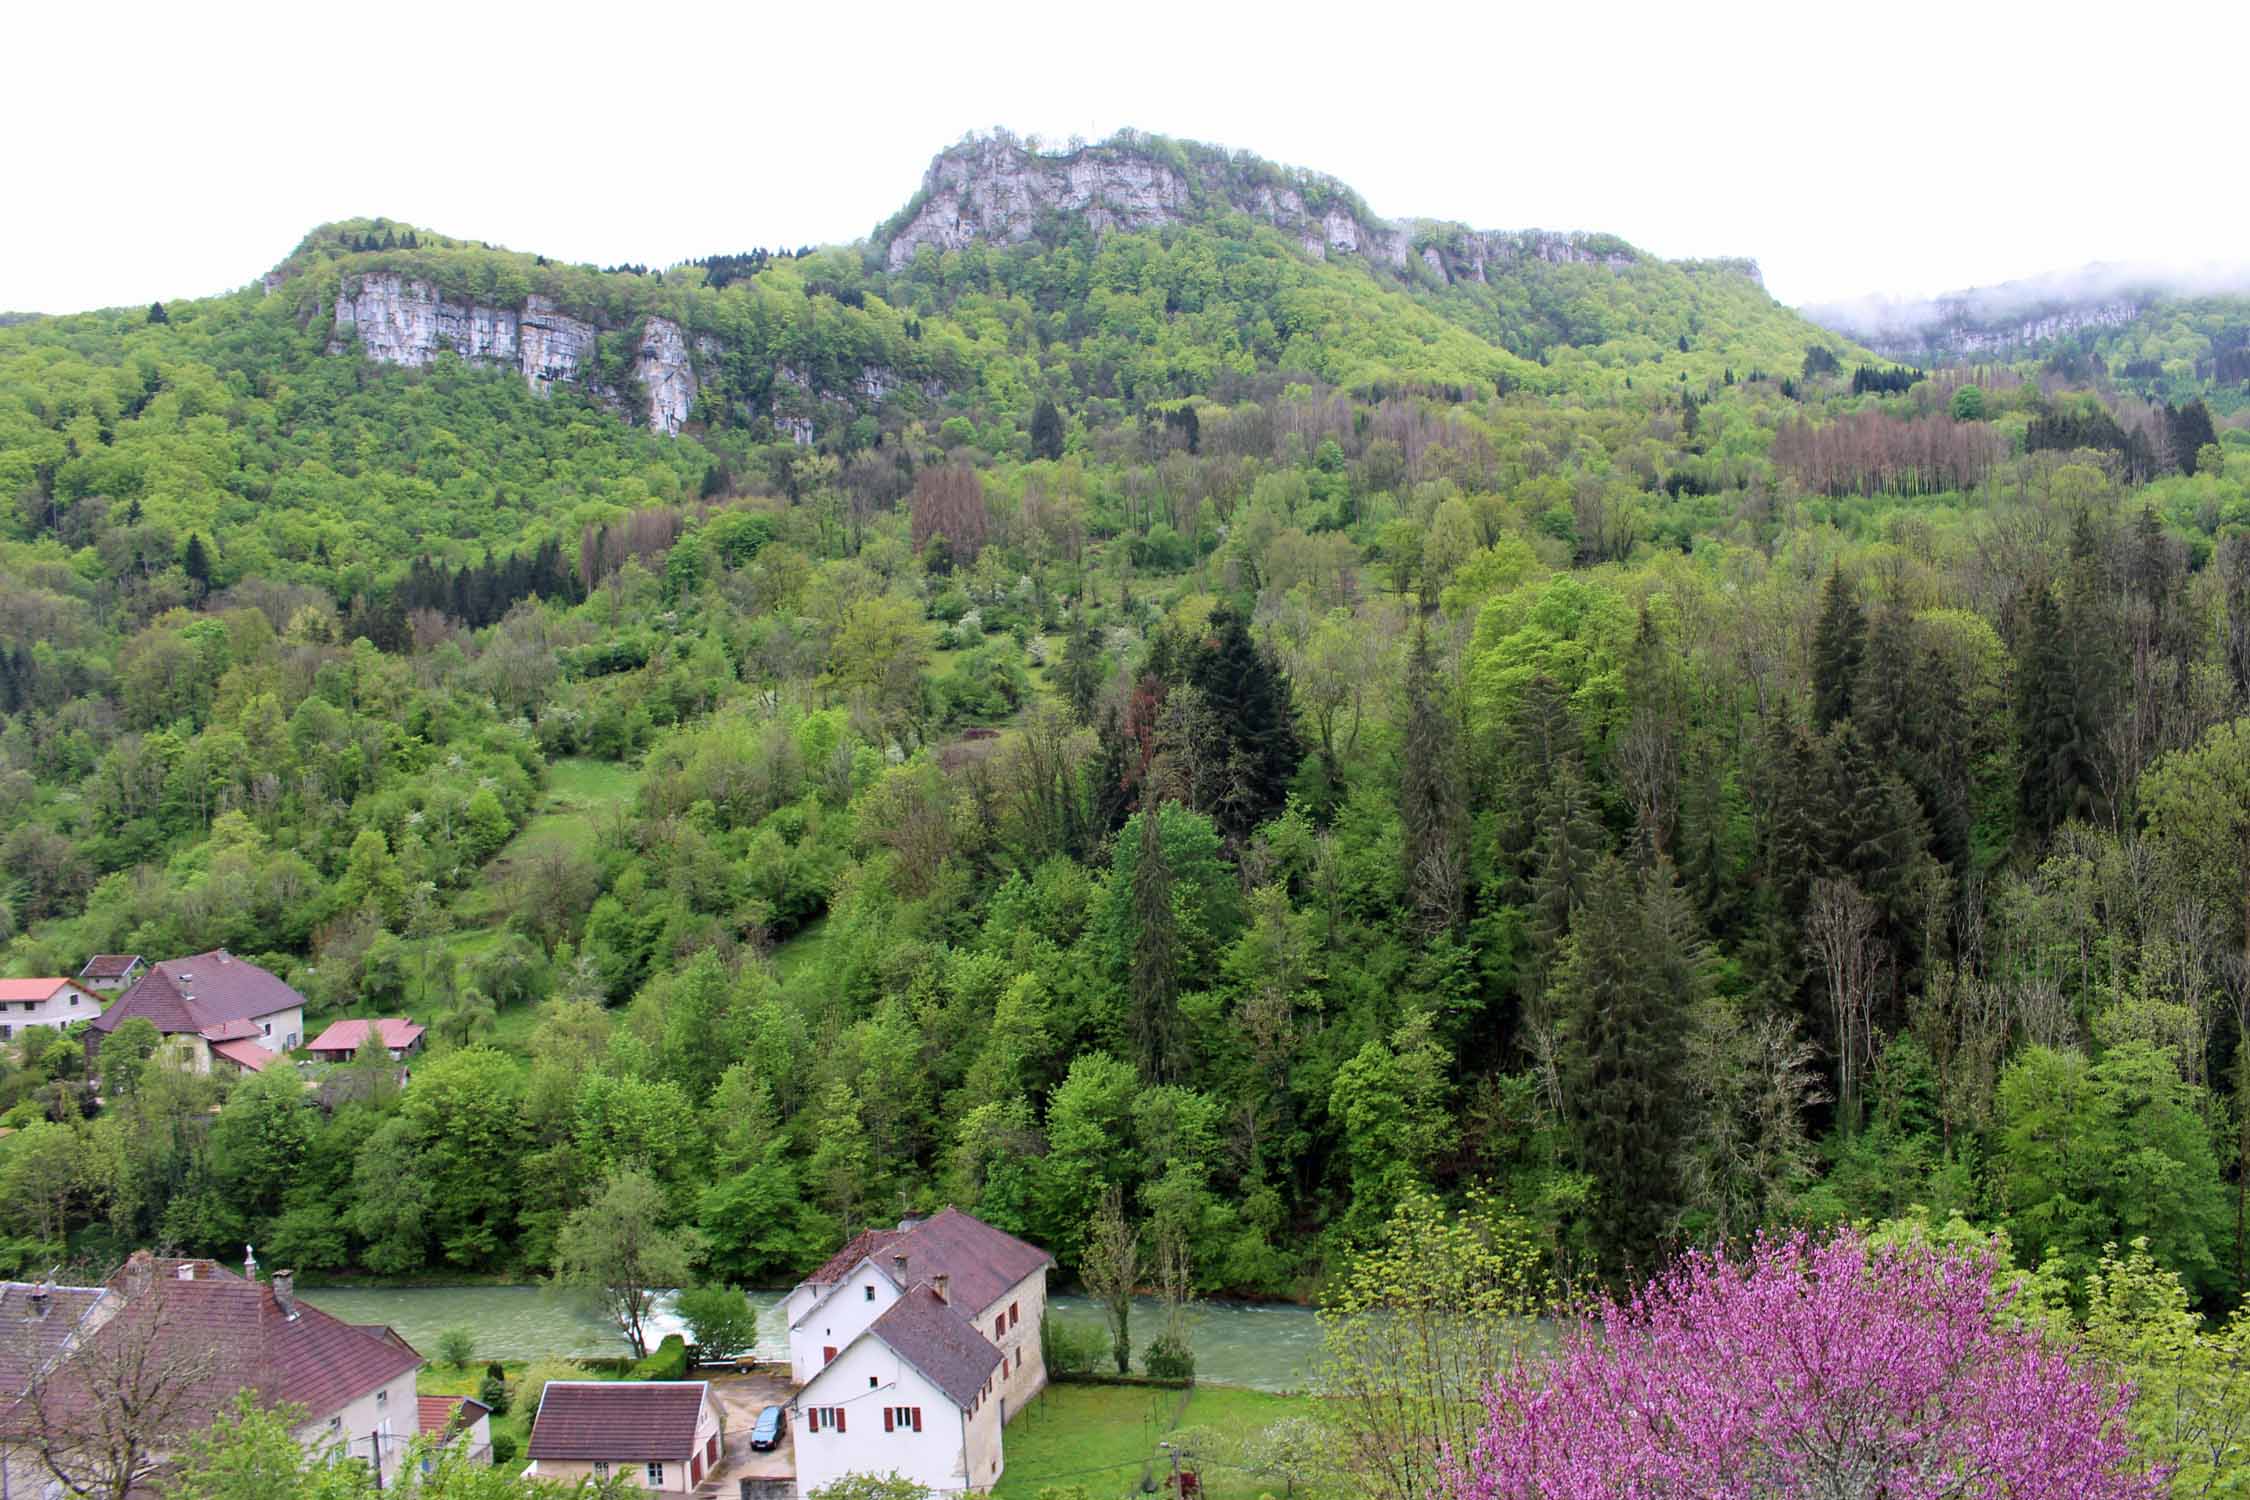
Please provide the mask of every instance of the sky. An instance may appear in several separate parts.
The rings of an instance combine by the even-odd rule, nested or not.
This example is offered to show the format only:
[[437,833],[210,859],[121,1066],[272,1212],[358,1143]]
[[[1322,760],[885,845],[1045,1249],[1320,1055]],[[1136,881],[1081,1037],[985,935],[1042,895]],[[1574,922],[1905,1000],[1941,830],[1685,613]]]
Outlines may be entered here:
[[1,16],[0,127],[13,142],[0,230],[0,309],[58,312],[214,293],[248,283],[328,219],[378,215],[572,261],[665,263],[720,251],[858,240],[911,196],[932,154],[974,128],[1096,140],[1123,126],[1226,145],[1340,177],[1383,215],[1452,218],[1478,227],[1607,230],[1663,256],[1751,255],[1784,303],[1931,293],[2103,260],[2193,264],[2245,256],[2250,206],[2234,178],[2250,7],[1897,3],[1434,5],[1023,4],[879,5],[483,3],[133,4],[16,6]]

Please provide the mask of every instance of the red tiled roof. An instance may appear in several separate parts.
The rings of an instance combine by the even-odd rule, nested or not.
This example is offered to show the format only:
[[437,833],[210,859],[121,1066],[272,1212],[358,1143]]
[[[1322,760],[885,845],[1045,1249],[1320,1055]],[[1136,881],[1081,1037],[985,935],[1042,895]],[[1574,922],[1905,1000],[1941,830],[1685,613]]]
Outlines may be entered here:
[[139,955],[110,954],[98,954],[91,957],[81,969],[79,977],[100,979],[124,977],[139,960]]
[[267,971],[220,950],[158,963],[152,966],[93,1026],[106,1034],[134,1016],[146,1016],[162,1033],[202,1032],[229,1022],[252,1020],[306,1004],[301,994]]
[[940,1298],[926,1283],[917,1285],[869,1325],[869,1331],[947,1394],[957,1405],[966,1408],[977,1398],[984,1382],[1001,1360],[1001,1352],[971,1324],[958,1306]]
[[685,1461],[697,1451],[696,1430],[708,1391],[708,1382],[595,1382],[551,1381],[544,1386],[525,1455],[531,1459],[625,1462]]
[[261,1037],[264,1033],[261,1024],[244,1018],[222,1022],[202,1028],[200,1034],[208,1041],[219,1042]]
[[74,981],[63,978],[47,977],[46,978],[0,979],[0,1002],[43,1001]]
[[893,1272],[892,1256],[907,1255],[910,1281],[922,1281],[941,1274],[950,1276],[949,1299],[972,1315],[991,1305],[1023,1279],[1054,1261],[1049,1253],[952,1207],[930,1218],[895,1229],[863,1231],[808,1279],[823,1286],[843,1279],[863,1257],[872,1257],[885,1272]]
[[[321,1420],[351,1402],[418,1369],[424,1361],[406,1342],[388,1329],[376,1332],[352,1326],[297,1298],[293,1315],[278,1302],[269,1284],[247,1280],[208,1261],[186,1262],[138,1254],[109,1284],[126,1297],[122,1308],[87,1344],[90,1351],[110,1342],[143,1340],[151,1358],[178,1361],[193,1377],[194,1394],[189,1404],[207,1420],[239,1390],[250,1389],[267,1405],[285,1402],[302,1406],[312,1420]],[[193,1267],[193,1279],[178,1279],[182,1264]]]
[[444,1439],[456,1429],[471,1426],[479,1418],[489,1414],[490,1409],[475,1399],[462,1396],[417,1396],[417,1429],[420,1435]]
[[376,1020],[354,1019],[340,1020],[329,1025],[308,1047],[309,1051],[353,1053],[364,1042],[371,1026],[381,1036],[383,1046],[389,1049],[406,1049],[424,1034],[424,1028],[407,1018],[381,1018]]
[[[52,1360],[72,1344],[106,1294],[105,1288],[56,1285],[37,1287],[27,1282],[0,1282],[0,1401],[20,1395]],[[44,1290],[43,1303],[34,1293]]]
[[215,1043],[211,1051],[250,1072],[260,1072],[280,1059],[278,1055],[254,1040],[237,1039]]

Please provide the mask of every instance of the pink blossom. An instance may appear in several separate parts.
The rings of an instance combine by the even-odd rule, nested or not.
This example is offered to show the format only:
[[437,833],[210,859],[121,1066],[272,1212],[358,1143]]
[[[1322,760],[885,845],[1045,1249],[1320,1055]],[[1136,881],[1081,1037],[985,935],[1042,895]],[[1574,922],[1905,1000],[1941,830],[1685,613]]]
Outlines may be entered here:
[[1915,1248],[1875,1251],[1848,1234],[1818,1245],[1802,1237],[1760,1243],[1742,1265],[1715,1254],[1690,1255],[1624,1305],[1605,1301],[1566,1335],[1550,1359],[1506,1374],[1487,1392],[1488,1420],[1465,1461],[1448,1456],[1446,1490],[1456,1500],[1971,1500],[2144,1500],[2164,1493],[2163,1477],[2135,1464],[2124,1426],[2130,1392],[2090,1372],[2007,1317],[2008,1292],[1994,1292],[1992,1259]]

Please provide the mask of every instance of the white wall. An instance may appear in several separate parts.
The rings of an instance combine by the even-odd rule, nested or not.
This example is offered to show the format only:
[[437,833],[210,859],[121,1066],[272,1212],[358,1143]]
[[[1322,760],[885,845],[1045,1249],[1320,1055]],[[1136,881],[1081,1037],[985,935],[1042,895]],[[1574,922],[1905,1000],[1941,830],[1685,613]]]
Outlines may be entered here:
[[[608,1475],[628,1486],[664,1493],[690,1493],[724,1458],[723,1431],[715,1397],[707,1392],[698,1418],[694,1450],[664,1461],[662,1486],[649,1484],[646,1460],[610,1461]],[[521,1472],[526,1475],[573,1484],[596,1477],[593,1461],[555,1460],[532,1461]],[[480,1423],[488,1446],[489,1425]],[[715,1446],[719,1457],[710,1457]]]
[[[964,1419],[961,1409],[875,1337],[867,1337],[848,1347],[790,1402],[799,1494],[809,1494],[849,1473],[880,1475],[896,1472],[934,1491],[959,1490],[964,1484]],[[921,1407],[923,1431],[884,1431],[884,1407]],[[815,1407],[842,1406],[846,1413],[844,1431],[812,1430],[807,1412]]]
[[[1042,1269],[1023,1279],[979,1314],[975,1321],[981,1334],[1001,1350],[1010,1373],[996,1380],[996,1394],[1004,1400],[1003,1421],[1011,1421],[1048,1382],[1039,1337],[1039,1323],[1046,1304],[1046,1271]],[[995,1323],[1014,1304],[1019,1315],[1003,1334],[995,1335]]]
[[[298,1441],[310,1451],[323,1451],[341,1445],[352,1456],[365,1460],[378,1448],[382,1452],[384,1488],[389,1490],[410,1444],[418,1433],[415,1372],[409,1370],[378,1391],[370,1391],[336,1411],[319,1416],[298,1430]],[[339,1418],[338,1428],[330,1428],[328,1417]],[[380,1444],[370,1444],[371,1436],[381,1435]]]
[[104,1007],[100,999],[72,983],[63,985],[51,996],[36,1002],[7,1002],[0,1010],[0,1025],[8,1028],[10,1037],[21,1038],[26,1027],[37,1026],[59,1028],[77,1021],[91,1021],[100,1015]]
[[[803,1314],[792,1307],[791,1350],[792,1382],[800,1386],[809,1383],[822,1367],[824,1348],[845,1349],[877,1318],[897,1301],[901,1293],[889,1276],[877,1271],[871,1261],[863,1260],[846,1280],[833,1289],[825,1301],[814,1303],[806,1299],[812,1311]],[[873,1301],[866,1293],[873,1288]]]
[[261,1040],[269,1050],[280,1053],[296,1050],[305,1040],[302,1006],[257,1018],[264,1034]]

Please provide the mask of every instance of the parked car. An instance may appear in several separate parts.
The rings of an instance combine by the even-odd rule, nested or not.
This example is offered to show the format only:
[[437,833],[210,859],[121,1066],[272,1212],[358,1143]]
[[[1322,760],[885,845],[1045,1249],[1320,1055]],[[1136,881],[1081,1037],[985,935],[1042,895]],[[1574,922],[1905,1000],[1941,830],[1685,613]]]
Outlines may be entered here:
[[786,1429],[786,1411],[781,1405],[768,1405],[762,1409],[752,1433],[750,1445],[754,1451],[770,1451],[777,1447]]

